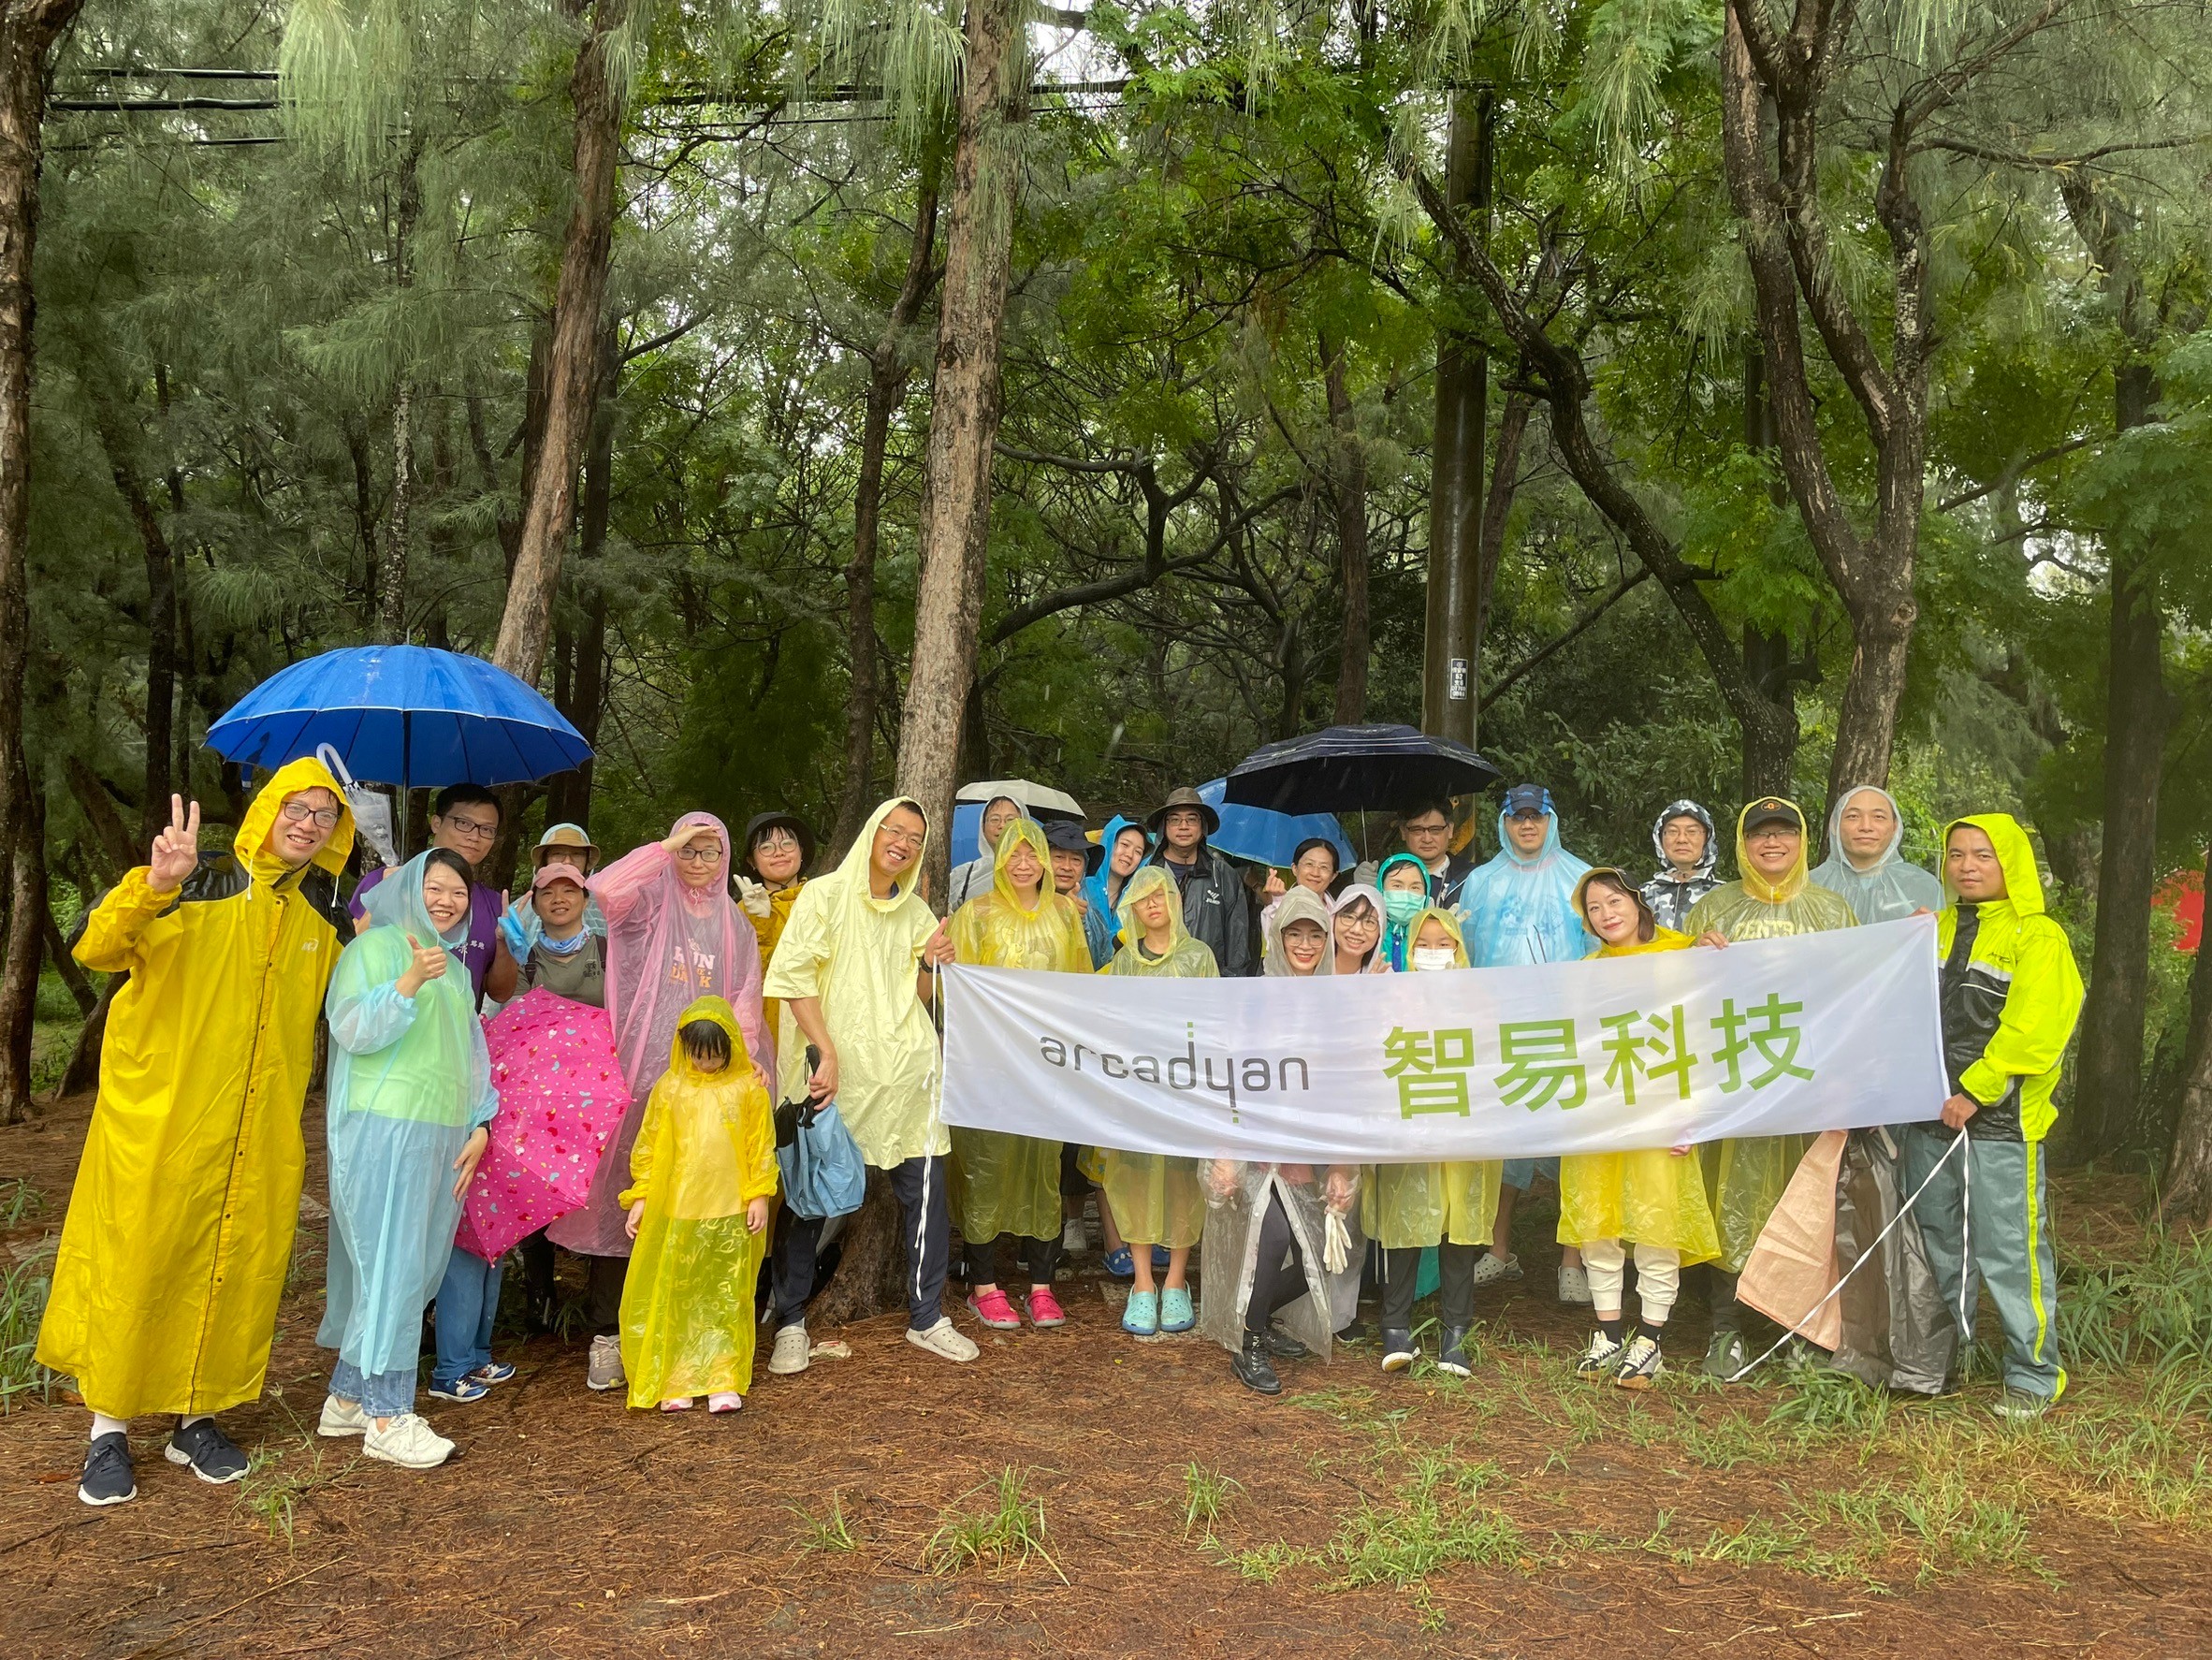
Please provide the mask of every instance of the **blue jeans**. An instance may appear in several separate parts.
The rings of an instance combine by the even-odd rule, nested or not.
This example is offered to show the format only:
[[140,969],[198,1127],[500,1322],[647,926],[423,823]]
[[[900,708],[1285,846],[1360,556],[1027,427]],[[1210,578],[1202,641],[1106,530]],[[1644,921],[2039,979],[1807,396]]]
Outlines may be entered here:
[[415,1368],[364,1376],[357,1367],[341,1358],[334,1366],[328,1392],[341,1399],[357,1402],[372,1418],[393,1418],[413,1410],[418,1374]]
[[503,1260],[489,1262],[457,1245],[452,1253],[434,1302],[437,1359],[432,1374],[433,1386],[444,1387],[490,1362],[489,1347],[502,1278]]

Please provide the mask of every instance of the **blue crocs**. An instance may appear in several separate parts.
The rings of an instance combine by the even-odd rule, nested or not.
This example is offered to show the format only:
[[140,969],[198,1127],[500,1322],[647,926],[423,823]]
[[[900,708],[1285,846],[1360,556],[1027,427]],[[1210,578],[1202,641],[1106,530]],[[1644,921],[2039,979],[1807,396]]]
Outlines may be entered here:
[[[1150,1336],[1157,1334],[1161,1329],[1159,1297],[1154,1292],[1131,1291],[1122,1319],[1123,1331],[1136,1336]],[[1185,1300],[1187,1308],[1187,1296]]]
[[1151,1247],[1152,1264],[1156,1272],[1167,1270],[1171,1262],[1171,1257],[1169,1248],[1163,1245],[1156,1245]]
[[1102,1260],[1103,1265],[1110,1275],[1124,1279],[1134,1279],[1133,1259],[1129,1248],[1126,1244],[1104,1254]]
[[1164,1333],[1179,1333],[1191,1330],[1195,1324],[1195,1313],[1190,1293],[1186,1287],[1170,1287],[1161,1291],[1158,1328]]

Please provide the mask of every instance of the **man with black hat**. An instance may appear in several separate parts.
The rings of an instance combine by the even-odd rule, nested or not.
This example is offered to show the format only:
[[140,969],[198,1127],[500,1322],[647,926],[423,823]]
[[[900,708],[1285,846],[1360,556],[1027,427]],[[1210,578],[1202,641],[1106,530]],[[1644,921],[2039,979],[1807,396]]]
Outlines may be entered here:
[[1097,851],[1080,823],[1056,818],[1044,823],[1055,891],[1076,905],[1083,915],[1086,944],[1094,969],[1103,968],[1115,953],[1116,922],[1093,906],[1084,888],[1093,852]]
[[1183,898],[1186,931],[1212,950],[1222,977],[1250,977],[1255,971],[1251,939],[1250,903],[1244,884],[1228,860],[1209,847],[1206,838],[1219,830],[1219,815],[1191,788],[1175,789],[1146,823],[1161,839],[1149,863],[1160,865],[1175,879]]
[[[1737,852],[1741,880],[1723,884],[1693,906],[1682,928],[1700,945],[1723,946],[1739,941],[1789,937],[1855,925],[1855,915],[1842,897],[1810,881],[1803,814],[1794,803],[1769,795],[1746,805],[1739,819]],[[1714,1206],[1723,1255],[1712,1266],[1713,1332],[1705,1363],[1707,1374],[1726,1380],[1741,1373],[1747,1358],[1735,1282],[1812,1138],[1802,1136],[1731,1138],[1718,1143],[1717,1199]]]

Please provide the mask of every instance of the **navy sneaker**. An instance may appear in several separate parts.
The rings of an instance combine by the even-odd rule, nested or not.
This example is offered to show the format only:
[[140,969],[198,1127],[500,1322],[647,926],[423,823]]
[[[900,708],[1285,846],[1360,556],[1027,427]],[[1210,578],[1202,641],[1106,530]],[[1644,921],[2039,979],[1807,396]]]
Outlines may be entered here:
[[516,1375],[517,1369],[512,1363],[491,1361],[467,1375],[473,1381],[488,1386],[492,1386],[511,1380]]
[[178,1429],[165,1449],[165,1458],[173,1464],[189,1467],[199,1480],[211,1484],[227,1484],[242,1479],[248,1472],[250,1462],[246,1454],[225,1434],[211,1419],[202,1418]]
[[433,1398],[459,1404],[468,1404],[482,1400],[489,1393],[489,1388],[486,1383],[478,1382],[473,1376],[465,1375],[446,1382],[433,1382],[427,1392]]
[[106,1507],[127,1502],[137,1497],[135,1475],[124,1432],[111,1432],[93,1438],[79,1488],[80,1500],[90,1507]]

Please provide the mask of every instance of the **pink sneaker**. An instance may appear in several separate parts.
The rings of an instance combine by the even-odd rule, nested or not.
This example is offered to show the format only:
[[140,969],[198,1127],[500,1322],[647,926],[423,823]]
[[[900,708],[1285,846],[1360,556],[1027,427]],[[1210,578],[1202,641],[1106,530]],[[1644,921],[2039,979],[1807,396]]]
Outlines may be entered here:
[[1039,1328],[1057,1327],[1066,1324],[1066,1314],[1051,1289],[1038,1288],[1032,1289],[1027,1299],[1027,1311],[1032,1324]]
[[997,1330],[1019,1330],[1021,1321],[1011,1303],[1002,1289],[995,1288],[979,1295],[970,1295],[966,1305],[984,1326]]

